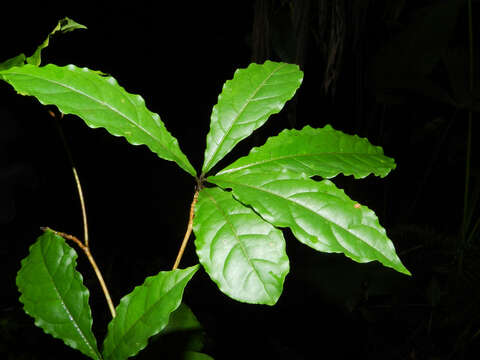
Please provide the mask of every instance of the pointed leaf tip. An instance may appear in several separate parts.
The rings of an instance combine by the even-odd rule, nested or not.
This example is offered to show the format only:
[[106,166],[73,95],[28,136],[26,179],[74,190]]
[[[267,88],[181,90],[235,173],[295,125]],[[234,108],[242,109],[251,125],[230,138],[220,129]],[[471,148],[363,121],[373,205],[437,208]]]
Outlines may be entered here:
[[123,360],[135,355],[145,347],[149,338],[163,330],[169,322],[170,314],[178,308],[182,299],[184,288],[199,268],[199,265],[180,270],[164,271],[146,279],[143,285],[137,287],[129,294],[122,298],[117,308],[117,315],[108,326],[108,333],[103,345],[103,355],[105,359]]
[[231,188],[234,196],[243,203],[250,206],[266,220],[276,226],[290,228],[298,240],[318,251],[330,253],[342,253],[353,260],[361,263],[376,260],[384,265],[402,273],[409,274],[408,270],[404,267],[397,255],[393,244],[386,234],[385,230],[380,224],[374,212],[366,207],[355,202],[328,180],[318,182],[285,169],[281,171],[264,173],[249,173],[227,174],[210,177],[207,180],[224,188]]
[[331,178],[341,173],[347,176],[352,175],[356,178],[363,178],[371,174],[384,178],[396,166],[394,160],[384,155],[381,147],[372,145],[367,139],[345,134],[327,125],[323,128],[315,129],[307,126],[300,130],[284,130],[277,136],[270,137],[264,145],[252,149],[248,155],[239,159],[232,164],[217,173],[217,175],[245,173],[261,173],[276,172],[280,169],[286,169],[292,172],[309,177],[318,176],[325,178]]

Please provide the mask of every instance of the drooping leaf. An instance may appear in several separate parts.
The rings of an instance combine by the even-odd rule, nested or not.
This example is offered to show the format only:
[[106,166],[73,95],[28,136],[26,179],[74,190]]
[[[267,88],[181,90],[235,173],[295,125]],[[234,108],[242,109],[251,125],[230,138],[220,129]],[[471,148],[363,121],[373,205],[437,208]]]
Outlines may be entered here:
[[348,257],[358,262],[367,262],[375,260],[402,273],[410,274],[397,256],[393,245],[387,236],[385,230],[380,224],[374,212],[350,199],[345,193],[328,180],[317,182],[306,177],[300,178],[298,174],[285,169],[277,172],[259,173],[226,174],[207,178],[207,180],[225,188],[231,188],[235,197],[245,204],[252,206],[264,219],[278,227],[289,227],[298,240],[319,251],[330,253],[343,253]]
[[196,237],[195,244],[197,253],[201,263],[213,281],[217,284],[221,291],[232,298],[244,302],[274,305],[282,293],[284,280],[289,270],[289,262],[285,250],[285,242],[282,232],[262,219],[250,209],[244,206],[232,198],[231,194],[216,188],[204,188],[200,193],[195,209],[194,232]]
[[303,78],[303,74],[297,65],[267,61],[263,64],[250,64],[248,68],[236,70],[233,79],[226,82],[218,98],[218,102],[214,107],[212,112],[210,130],[207,136],[207,144],[202,172],[205,174],[239,142],[250,135],[253,131],[263,125],[268,119],[270,115],[278,113],[292,96],[300,85]]
[[40,66],[41,62],[41,51],[49,45],[50,38],[57,33],[64,33],[79,29],[88,29],[84,25],[80,24],[69,18],[65,17],[66,18],[61,19],[56,26],[52,31],[46,38],[42,44],[38,46],[36,50],[32,56],[26,58],[26,63],[36,66]]
[[92,317],[88,301],[89,293],[83,283],[81,274],[76,271],[76,252],[66,244],[64,239],[51,231],[46,231],[30,248],[30,254],[22,260],[21,267],[16,280],[17,286],[21,294],[20,299],[24,306],[24,311],[35,319],[35,324],[51,335],[62,340],[68,345],[93,359],[102,359],[97,347],[96,340],[92,332]]
[[385,177],[395,166],[394,160],[384,155],[381,147],[373,146],[367,139],[345,134],[328,125],[323,128],[315,129],[307,126],[300,130],[284,130],[278,136],[269,138],[263,146],[252,149],[248,155],[239,159],[229,166],[217,173],[217,175],[232,174],[240,172],[252,173],[261,172],[259,173],[277,172],[281,169],[291,170],[291,173],[304,174],[309,177],[317,175],[326,178],[331,178],[341,173],[345,175],[352,175],[356,178],[363,178],[370,174]]
[[175,162],[183,169],[195,177],[195,171],[185,155],[181,152],[177,140],[169,133],[158,115],[148,110],[142,97],[128,93],[120,86],[114,78],[103,76],[98,72],[72,65],[61,67],[50,64],[43,67],[37,67],[28,64],[22,67],[15,67],[0,72],[0,78],[11,84],[17,92],[23,95],[35,96],[44,105],[56,105],[62,113],[78,115],[92,128],[103,127],[113,135],[126,137],[127,141],[134,145],[144,144],[161,158]]
[[164,329],[169,321],[170,314],[178,308],[181,302],[185,286],[198,269],[198,265],[181,270],[165,271],[146,279],[143,285],[137,287],[129,294],[122,298],[116,310],[117,314],[108,326],[108,333],[103,345],[103,355],[105,359],[125,359],[135,355],[147,345],[147,340]]

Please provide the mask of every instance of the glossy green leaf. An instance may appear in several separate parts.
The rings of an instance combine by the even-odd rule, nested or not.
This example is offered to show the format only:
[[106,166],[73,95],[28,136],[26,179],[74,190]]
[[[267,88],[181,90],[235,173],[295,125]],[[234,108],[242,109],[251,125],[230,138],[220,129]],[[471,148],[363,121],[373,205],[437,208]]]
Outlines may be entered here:
[[289,262],[285,250],[285,242],[282,232],[265,221],[251,210],[233,199],[230,193],[217,188],[204,188],[200,193],[195,209],[194,231],[196,237],[195,244],[197,253],[201,263],[211,278],[218,286],[222,292],[234,299],[248,303],[275,304],[282,292],[284,280],[289,270]]
[[117,314],[108,327],[108,333],[103,345],[103,356],[107,359],[125,359],[135,355],[147,345],[147,340],[164,329],[169,322],[170,314],[178,308],[181,302],[185,286],[198,269],[198,265],[182,270],[165,271],[146,279],[143,285],[137,287],[129,294],[122,298],[116,310]]
[[143,144],[163,159],[174,161],[183,169],[195,177],[196,173],[192,166],[180,149],[177,140],[169,133],[158,115],[148,110],[142,97],[128,93],[120,86],[114,78],[103,76],[98,72],[72,65],[61,67],[50,64],[43,67],[37,67],[28,64],[22,67],[15,67],[0,72],[0,78],[11,84],[17,92],[23,95],[35,96],[44,105],[56,105],[62,113],[78,115],[92,128],[103,127],[113,135],[125,137],[129,143],[136,145]]
[[62,340],[68,345],[80,351],[87,356],[93,359],[102,359],[97,349],[96,340],[92,332],[92,317],[88,301],[89,293],[83,283],[81,274],[75,270],[77,253],[66,244],[64,239],[51,231],[46,231],[30,248],[30,254],[22,260],[21,267],[16,280],[18,288],[21,294],[20,300],[23,304],[25,312],[35,319],[35,324],[51,335]]
[[393,245],[387,236],[384,228],[380,225],[375,213],[366,207],[355,202],[328,180],[317,182],[306,177],[300,178],[297,173],[292,173],[286,169],[275,172],[230,174],[210,177],[206,179],[224,188],[231,188],[235,197],[243,203],[253,207],[264,219],[276,226],[290,228],[298,240],[319,251],[330,253],[343,253],[348,257],[358,262],[367,262],[375,260],[402,273],[410,274],[397,256]]
[[65,17],[64,19],[60,20],[56,26],[52,31],[46,38],[43,43],[39,46],[37,48],[33,55],[27,58],[26,57],[26,62],[31,65],[40,66],[41,62],[41,54],[42,50],[48,46],[51,37],[57,33],[64,33],[79,29],[88,29],[84,25],[80,24],[69,18]]
[[367,139],[345,134],[328,125],[323,128],[315,129],[307,126],[300,130],[284,130],[277,136],[269,138],[263,146],[252,149],[248,156],[239,159],[216,175],[231,174],[242,172],[253,173],[257,172],[262,173],[277,172],[281,169],[291,170],[292,174],[304,174],[309,177],[317,175],[326,178],[331,178],[341,173],[345,175],[352,175],[356,178],[363,178],[370,174],[385,177],[395,166],[394,160],[384,155],[382,148],[369,143]]
[[303,78],[303,74],[297,65],[267,61],[263,64],[250,64],[248,68],[236,70],[233,79],[226,82],[218,99],[218,103],[214,107],[212,112],[210,130],[207,136],[207,144],[205,152],[205,158],[202,171],[206,173],[231,150],[239,142],[248,136],[267,121],[270,115],[278,113],[283,107],[286,101],[293,97]]

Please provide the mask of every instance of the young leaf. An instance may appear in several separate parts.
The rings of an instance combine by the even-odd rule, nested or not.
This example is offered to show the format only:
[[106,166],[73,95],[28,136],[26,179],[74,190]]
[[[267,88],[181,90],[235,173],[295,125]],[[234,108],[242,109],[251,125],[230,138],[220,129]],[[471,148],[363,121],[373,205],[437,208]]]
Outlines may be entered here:
[[293,97],[303,78],[303,74],[297,65],[267,61],[263,64],[250,64],[248,68],[236,70],[233,79],[226,82],[218,99],[218,103],[214,107],[212,112],[210,130],[207,136],[207,143],[202,171],[204,175],[239,142],[250,135],[253,131],[263,125],[268,119],[270,115],[278,113],[283,107],[286,101]]
[[362,178],[372,174],[377,176],[384,177],[396,166],[394,160],[384,155],[381,147],[371,145],[366,139],[345,134],[332,128],[329,124],[323,128],[315,129],[307,126],[300,130],[284,130],[278,136],[269,138],[263,146],[252,149],[248,155],[239,159],[229,166],[217,173],[217,175],[234,174],[241,172],[256,173],[278,172],[278,169],[288,169],[293,173],[304,174],[308,177],[315,176],[320,176],[324,178],[331,178],[341,173],[345,175],[352,175],[356,178]]
[[290,228],[299,241],[319,251],[330,253],[343,253],[348,257],[360,263],[377,260],[386,266],[405,274],[410,274],[397,256],[393,245],[380,225],[374,212],[364,206],[354,202],[341,190],[328,180],[317,182],[306,177],[300,178],[299,174],[284,170],[275,172],[259,173],[226,174],[207,178],[207,180],[225,188],[232,188],[234,196],[243,203],[251,206],[266,220],[276,226]]
[[61,67],[51,64],[41,67],[32,66],[28,64],[22,67],[15,67],[0,72],[0,78],[11,84],[19,94],[34,96],[44,105],[56,105],[60,111],[66,114],[75,114],[84,120],[86,124],[93,128],[103,127],[113,135],[125,137],[131,144],[136,145],[142,144],[146,145],[161,158],[175,162],[183,169],[194,177],[196,173],[186,156],[181,152],[177,140],[169,133],[158,115],[148,110],[142,97],[128,93],[119,85],[114,78],[103,76],[98,72],[72,65]]
[[64,33],[72,31],[78,29],[88,29],[84,25],[80,24],[69,18],[65,17],[64,19],[60,20],[56,26],[40,46],[38,46],[36,50],[32,56],[26,58],[26,62],[36,66],[40,66],[41,62],[41,51],[49,45],[49,41],[52,36],[59,32]]
[[289,270],[289,262],[285,250],[285,242],[282,232],[263,220],[250,209],[244,206],[232,198],[231,194],[216,188],[205,188],[200,192],[195,211],[194,231],[196,236],[195,245],[201,263],[211,278],[225,294],[238,301],[274,305],[282,293],[284,280]]
[[179,307],[185,286],[198,269],[198,265],[182,270],[175,270],[162,272],[146,279],[143,285],[137,287],[129,294],[122,298],[116,310],[117,314],[108,326],[108,333],[103,345],[103,355],[105,359],[125,359],[135,355],[147,345],[147,340],[164,329],[169,321],[170,314]]
[[66,33],[78,29],[86,29],[85,26],[78,23],[73,20],[66,17],[58,22],[57,26],[54,29],[47,37],[41,45],[37,47],[37,48],[33,55],[27,58],[25,56],[23,53],[16,56],[5,61],[0,64],[0,71],[16,66],[23,66],[26,62],[35,66],[39,66],[41,62],[41,51],[49,45],[49,40],[51,36],[58,32]]
[[102,359],[97,347],[96,340],[92,332],[92,317],[88,301],[89,293],[87,289],[83,284],[81,274],[75,270],[77,253],[66,244],[64,239],[51,231],[46,231],[30,248],[30,253],[21,263],[21,268],[17,276],[16,282],[21,295],[20,300],[24,305],[24,311],[35,319],[35,324],[51,335],[62,340],[68,345],[80,351],[87,356],[93,359]]

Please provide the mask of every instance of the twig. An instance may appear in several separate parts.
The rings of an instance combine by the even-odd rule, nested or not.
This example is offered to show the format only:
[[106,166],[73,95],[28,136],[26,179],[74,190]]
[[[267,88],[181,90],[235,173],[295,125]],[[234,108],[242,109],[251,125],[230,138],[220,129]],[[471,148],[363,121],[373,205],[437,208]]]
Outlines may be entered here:
[[[77,170],[76,169],[71,152],[65,137],[58,118],[51,110],[49,113],[55,120],[56,124],[71,166],[79,197],[82,214],[84,237],[84,241],[83,243],[77,238],[75,236],[60,232],[54,232],[66,239],[74,241],[84,252],[90,262],[100,284],[113,318],[116,316],[115,308],[111,299],[109,292],[102,275],[90,251],[89,245],[88,226],[85,202],[81,185]],[[63,119],[63,113],[60,114],[60,119]]]
[[[55,114],[51,111],[48,112],[55,120],[56,125],[67,155],[69,162],[71,166],[77,188],[82,214],[83,225],[84,231],[84,241],[87,248],[89,245],[88,226],[85,203],[82,189],[78,174],[71,152],[60,124],[59,120]],[[63,113],[60,114],[60,119],[63,119]]]
[[174,264],[172,270],[174,270],[178,268],[180,262],[189,239],[192,230],[193,224],[194,213],[195,205],[198,199],[199,189],[197,188],[194,195],[191,205],[190,211],[189,220],[186,232]]

